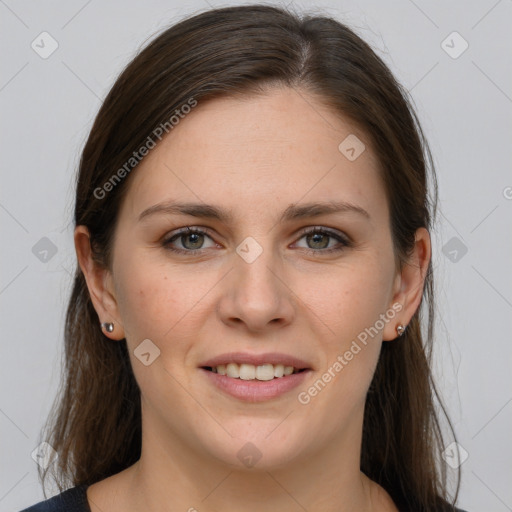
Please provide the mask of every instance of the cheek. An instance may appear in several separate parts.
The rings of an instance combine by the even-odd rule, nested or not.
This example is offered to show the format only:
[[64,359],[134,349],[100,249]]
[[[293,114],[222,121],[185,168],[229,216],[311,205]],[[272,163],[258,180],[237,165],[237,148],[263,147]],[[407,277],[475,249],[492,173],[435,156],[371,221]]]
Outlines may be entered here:
[[303,287],[301,292],[305,302],[321,321],[318,325],[326,335],[319,338],[325,357],[318,379],[312,388],[304,390],[306,394],[303,401],[311,400],[315,408],[330,409],[333,404],[339,404],[332,412],[331,419],[337,418],[333,425],[347,414],[347,409],[351,410],[363,403],[379,356],[382,340],[382,331],[386,321],[393,322],[392,316],[386,314],[393,277],[389,270],[393,265],[377,258],[361,257],[357,263],[340,267],[318,280],[316,287]]
[[161,337],[163,332],[171,328],[176,318],[184,307],[183,296],[178,294],[178,290],[183,287],[183,283],[171,279],[162,272],[157,274],[146,266],[144,272],[130,271],[130,267],[127,267],[125,272],[119,272],[120,283],[118,287],[119,297],[118,301],[120,313],[126,333],[127,338],[133,341],[139,338]]
[[[298,289],[297,294],[302,300],[316,315],[320,320],[326,335],[324,339],[330,345],[336,345],[338,349],[342,349],[349,342],[361,333],[375,325],[381,314],[386,312],[392,283],[391,263],[386,266],[382,261],[378,261],[375,257],[362,256],[348,263],[336,267],[332,267],[331,271],[311,277],[304,281]],[[381,327],[380,322],[376,327]]]
[[[119,310],[123,323],[132,366],[137,381],[145,400],[154,407],[166,407],[172,405],[174,409],[178,408],[184,414],[193,412],[190,396],[184,391],[181,384],[187,376],[183,362],[194,341],[193,334],[197,335],[198,315],[203,315],[201,298],[207,292],[209,281],[184,272],[174,272],[159,265],[154,265],[150,262],[141,263],[141,258],[136,261],[125,259],[119,265],[116,273]],[[146,367],[137,356],[137,348],[146,338],[152,341],[160,351],[155,359]],[[169,424],[179,424],[176,419],[168,417]],[[153,347],[149,345],[150,358],[154,357]]]
[[133,348],[144,339],[148,338],[154,341],[161,350],[163,356],[167,346],[172,343],[174,354],[179,353],[181,345],[184,349],[193,335],[197,333],[200,317],[208,303],[205,296],[215,285],[219,277],[210,273],[201,274],[188,269],[152,264],[151,261],[143,262],[139,258],[136,263],[126,259],[121,262],[117,273],[118,281],[117,285],[119,310],[125,329],[127,341]]

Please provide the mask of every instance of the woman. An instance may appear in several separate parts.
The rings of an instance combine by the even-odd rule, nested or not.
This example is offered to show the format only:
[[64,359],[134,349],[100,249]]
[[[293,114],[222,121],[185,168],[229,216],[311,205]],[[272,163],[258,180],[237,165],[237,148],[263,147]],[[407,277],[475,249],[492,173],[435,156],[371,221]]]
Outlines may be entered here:
[[[72,510],[108,511],[177,510],[440,511],[457,510],[448,495],[444,465],[436,463],[445,447],[433,396],[437,396],[429,366],[434,307],[430,231],[436,204],[436,183],[427,143],[405,93],[370,47],[344,25],[325,17],[300,17],[277,7],[255,5],[212,10],[182,21],[157,37],[123,71],[102,105],[84,149],[77,182],[75,244],[78,264],[66,319],[66,372],[64,392],[57,401],[44,438],[59,456],[41,474],[43,481],[52,472],[62,494],[26,510]],[[422,302],[429,332],[423,333],[420,326]]]

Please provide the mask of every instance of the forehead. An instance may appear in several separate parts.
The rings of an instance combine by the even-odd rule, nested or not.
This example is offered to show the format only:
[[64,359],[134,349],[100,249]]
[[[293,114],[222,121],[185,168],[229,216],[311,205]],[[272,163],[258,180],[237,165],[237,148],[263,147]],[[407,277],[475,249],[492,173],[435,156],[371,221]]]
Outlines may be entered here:
[[303,201],[326,200],[347,200],[380,214],[386,213],[387,207],[377,159],[372,151],[368,137],[352,123],[304,91],[290,88],[271,90],[261,95],[216,98],[203,103],[199,102],[144,159],[135,170],[123,206],[124,213],[134,220],[146,208],[160,201],[177,198],[221,204],[234,211],[269,212],[269,208],[280,214],[281,206]]

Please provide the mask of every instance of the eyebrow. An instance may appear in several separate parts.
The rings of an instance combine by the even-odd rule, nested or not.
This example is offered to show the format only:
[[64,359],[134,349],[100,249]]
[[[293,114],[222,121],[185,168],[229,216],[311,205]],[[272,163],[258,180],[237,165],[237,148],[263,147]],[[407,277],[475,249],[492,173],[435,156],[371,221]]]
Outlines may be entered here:
[[[139,215],[138,222],[156,214],[177,215],[188,215],[201,218],[215,219],[225,223],[230,223],[233,219],[233,215],[230,211],[220,207],[203,203],[168,201],[156,204],[146,209]],[[364,217],[370,221],[370,216],[366,210],[360,206],[348,202],[340,201],[332,201],[328,202],[320,202],[308,203],[300,205],[296,204],[291,204],[283,211],[278,222],[283,222],[337,213],[355,213]]]

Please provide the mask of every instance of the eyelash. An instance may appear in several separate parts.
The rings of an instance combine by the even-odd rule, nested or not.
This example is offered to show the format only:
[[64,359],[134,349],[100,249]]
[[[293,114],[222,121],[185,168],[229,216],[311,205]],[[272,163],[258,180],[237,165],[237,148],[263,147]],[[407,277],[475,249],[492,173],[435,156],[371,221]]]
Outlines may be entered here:
[[[336,246],[328,249],[316,249],[300,248],[308,253],[317,256],[321,254],[330,254],[336,252],[340,252],[353,245],[351,240],[327,228],[317,226],[301,230],[298,240],[302,239],[305,236],[319,233],[326,235],[337,240],[341,245]],[[202,253],[205,249],[180,249],[172,247],[170,244],[184,235],[193,234],[195,233],[208,236],[210,238],[212,238],[207,229],[201,229],[194,227],[181,228],[178,232],[173,233],[162,241],[162,246],[167,250],[180,254],[196,255]]]

